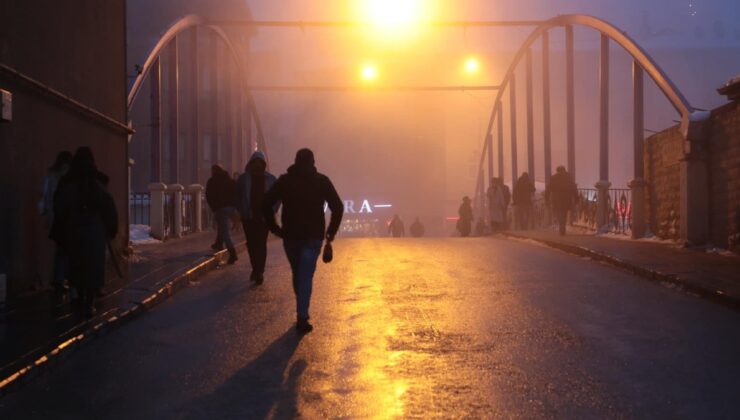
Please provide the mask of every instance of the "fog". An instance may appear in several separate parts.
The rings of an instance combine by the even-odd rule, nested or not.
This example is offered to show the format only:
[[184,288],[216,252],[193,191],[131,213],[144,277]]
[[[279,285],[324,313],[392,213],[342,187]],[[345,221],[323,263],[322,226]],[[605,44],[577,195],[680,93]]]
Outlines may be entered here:
[[[299,147],[314,148],[319,170],[332,177],[343,199],[393,205],[373,216],[389,218],[397,211],[408,224],[418,214],[433,233],[448,234],[452,229],[445,219],[456,214],[461,197],[473,194],[484,136],[496,92],[381,92],[370,89],[341,92],[291,92],[257,91],[254,95],[265,133],[272,171],[284,172]],[[373,85],[498,85],[511,60],[532,28],[421,28],[397,38],[366,28],[259,28],[253,32],[240,28],[229,29],[241,39],[247,52],[248,77],[250,86],[311,86],[362,85],[359,75],[362,64],[372,62],[379,70]],[[623,29],[648,51],[696,108],[711,109],[725,102],[715,89],[740,71],[740,3],[736,0],[524,0],[516,1],[426,1],[432,20],[513,20],[546,19],[559,14],[580,13],[598,16]],[[588,188],[598,180],[598,32],[576,27],[576,117],[577,183]],[[610,121],[610,180],[615,187],[624,187],[632,177],[631,58],[612,42]],[[270,20],[360,20],[355,1],[282,0],[278,1],[232,0],[220,2],[215,18]],[[563,30],[558,29],[551,32],[553,165],[565,163]],[[646,82],[646,136],[669,127],[680,117],[650,81]],[[534,86],[536,179],[543,182],[541,77],[539,42],[534,49]],[[527,167],[524,82],[523,68],[518,69],[518,165],[520,172]],[[509,111],[505,106],[505,176],[510,182]],[[480,72],[467,76],[462,69],[464,59],[472,55],[480,61]],[[211,2],[159,1],[179,12],[177,4],[197,4],[200,13],[208,13]]]

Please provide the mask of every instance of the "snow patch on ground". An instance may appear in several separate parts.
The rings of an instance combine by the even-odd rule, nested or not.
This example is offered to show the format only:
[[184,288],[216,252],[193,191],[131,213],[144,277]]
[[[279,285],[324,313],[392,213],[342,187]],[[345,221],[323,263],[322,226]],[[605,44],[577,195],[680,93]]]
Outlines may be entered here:
[[129,225],[129,234],[130,242],[135,245],[150,244],[156,244],[161,243],[161,241],[153,238],[150,235],[150,226],[146,225],[135,225]]

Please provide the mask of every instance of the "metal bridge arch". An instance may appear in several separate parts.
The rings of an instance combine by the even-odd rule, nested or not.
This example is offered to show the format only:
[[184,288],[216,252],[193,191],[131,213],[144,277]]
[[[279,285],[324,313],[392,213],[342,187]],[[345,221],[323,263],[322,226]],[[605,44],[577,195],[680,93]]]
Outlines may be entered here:
[[[634,139],[634,162],[642,162],[643,122],[644,115],[643,102],[643,71],[648,74],[681,117],[681,130],[686,138],[689,134],[689,129],[695,109],[650,55],[636,42],[623,31],[607,21],[589,15],[561,15],[546,21],[537,27],[526,39],[515,55],[500,85],[488,123],[485,139],[480,159],[476,187],[476,202],[480,209],[486,208],[485,198],[484,164],[487,156],[489,177],[494,177],[493,166],[493,125],[498,121],[498,176],[504,179],[503,162],[503,119],[502,114],[504,91],[509,90],[511,112],[511,155],[512,183],[517,180],[516,87],[516,70],[523,59],[527,63],[527,126],[528,164],[530,176],[534,175],[534,152],[532,98],[532,47],[538,40],[542,39],[543,77],[545,181],[549,181],[551,171],[550,140],[550,115],[549,31],[560,26],[566,29],[566,114],[568,169],[575,178],[574,52],[573,41],[573,26],[579,26],[591,28],[601,33],[600,69],[599,77],[601,86],[600,101],[600,184],[609,185],[608,155],[609,63],[609,42],[613,41],[623,48],[633,59]],[[635,164],[633,184],[638,185],[644,184],[643,164]]]
[[267,149],[262,127],[253,97],[247,87],[245,67],[241,56],[228,35],[220,26],[209,24],[205,18],[197,15],[187,15],[174,23],[162,34],[150,51],[136,78],[130,88],[127,99],[127,110],[131,111],[144,85],[145,80],[149,77],[152,70],[158,62],[160,56],[171,43],[176,41],[178,35],[189,29],[205,28],[217,36],[220,41],[225,45],[230,57],[233,61],[238,73],[237,78],[239,85],[239,92],[248,105],[250,115],[254,121],[257,137],[256,142],[259,149],[267,153]]

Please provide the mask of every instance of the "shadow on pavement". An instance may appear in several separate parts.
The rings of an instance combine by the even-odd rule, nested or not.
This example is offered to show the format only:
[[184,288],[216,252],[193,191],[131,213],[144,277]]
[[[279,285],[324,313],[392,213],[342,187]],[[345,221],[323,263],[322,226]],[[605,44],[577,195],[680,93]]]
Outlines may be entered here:
[[185,418],[238,418],[261,419],[270,417],[279,418],[292,418],[298,414],[297,407],[298,387],[301,377],[307,366],[307,362],[302,359],[295,361],[290,367],[288,375],[285,381],[283,379],[286,369],[302,338],[294,329],[290,328],[271,344],[255,359],[236,373],[211,393],[193,401],[184,408],[180,415]]

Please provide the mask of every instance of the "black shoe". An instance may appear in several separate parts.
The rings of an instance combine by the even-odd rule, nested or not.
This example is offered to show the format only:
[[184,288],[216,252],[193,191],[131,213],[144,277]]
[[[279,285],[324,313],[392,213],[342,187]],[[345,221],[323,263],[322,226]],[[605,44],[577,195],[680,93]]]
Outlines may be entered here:
[[255,281],[256,285],[260,285],[263,284],[264,280],[264,277],[262,273],[256,273],[254,277],[254,283]]
[[227,261],[228,264],[234,264],[238,259],[237,253],[235,249],[234,248],[230,248],[228,249],[229,255],[229,257]]
[[217,252],[220,251],[224,249],[223,245],[216,243],[215,243],[211,245],[211,249]]
[[298,333],[302,334],[306,334],[311,332],[313,330],[313,326],[309,323],[307,318],[298,318],[296,325],[296,329]]

